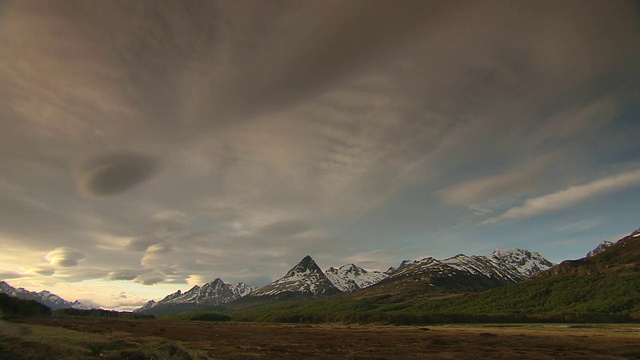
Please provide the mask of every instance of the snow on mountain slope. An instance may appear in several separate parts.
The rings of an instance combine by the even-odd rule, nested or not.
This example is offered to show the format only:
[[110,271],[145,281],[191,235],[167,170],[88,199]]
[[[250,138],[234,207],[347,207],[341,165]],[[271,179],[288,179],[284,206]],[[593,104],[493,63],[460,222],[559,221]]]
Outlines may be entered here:
[[235,294],[236,298],[244,297],[245,296],[251,294],[252,292],[257,290],[259,288],[255,287],[249,286],[243,283],[238,283],[234,285],[230,285],[231,291]]
[[184,293],[179,290],[174,293],[168,295],[160,301],[156,302],[152,300],[133,312],[142,312],[153,308],[157,306],[176,304],[203,305],[204,306],[217,306],[222,305],[246,295],[256,290],[256,288],[247,285],[243,283],[239,283],[234,285],[225,283],[219,277],[212,282],[207,283],[201,286],[196,285]]
[[527,250],[513,248],[511,249],[498,249],[493,252],[487,258],[499,267],[509,271],[516,271],[520,276],[520,280],[523,280],[535,274],[549,269],[556,265],[535,252],[531,252]]
[[157,304],[157,302],[153,300],[151,300],[146,303],[146,304],[139,308],[133,311],[134,313],[143,312],[152,308],[156,306]]
[[538,253],[520,249],[498,249],[488,256],[468,256],[461,254],[442,260],[438,260],[432,257],[422,259],[394,273],[391,277],[414,276],[429,273],[434,277],[440,277],[466,274],[485,277],[506,284],[519,282],[539,272],[550,268],[555,265],[538,254]]
[[186,309],[201,306],[220,306],[249,294],[258,288],[249,286],[243,283],[233,284],[224,283],[219,277],[212,282],[207,283],[201,286],[196,285],[184,293],[180,290],[166,296],[158,302],[151,300],[141,307],[133,311],[136,313],[145,313],[154,314],[159,309],[165,309],[179,307]]
[[[597,247],[590,251],[586,254],[586,258],[588,258],[594,256],[603,252],[609,248],[614,245],[614,243],[610,241],[602,241]],[[640,231],[638,234],[634,235],[634,233],[632,233],[632,237],[640,236]]]
[[311,257],[307,255],[295,266],[287,272],[285,276],[259,289],[251,294],[252,297],[271,296],[276,296],[285,293],[308,295],[315,297],[341,292],[326,276]]
[[0,292],[20,299],[29,300],[34,300],[54,310],[67,308],[84,309],[91,309],[91,306],[84,305],[78,301],[70,302],[50,292],[45,290],[38,292],[29,291],[23,288],[15,288],[3,281],[0,281]]
[[377,271],[373,271],[369,272],[353,264],[347,264],[336,269],[336,268],[331,267],[325,271],[326,277],[340,290],[344,292],[349,292],[361,289],[375,284],[388,277],[390,275]]

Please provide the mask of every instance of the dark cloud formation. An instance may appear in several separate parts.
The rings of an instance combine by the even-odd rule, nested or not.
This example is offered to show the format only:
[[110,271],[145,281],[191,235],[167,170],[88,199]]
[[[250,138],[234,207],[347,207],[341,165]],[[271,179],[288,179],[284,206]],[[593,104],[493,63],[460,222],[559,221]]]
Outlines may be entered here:
[[114,153],[100,156],[89,161],[80,168],[78,176],[78,183],[83,193],[92,196],[112,196],[126,191],[142,183],[158,171],[159,167],[159,162],[156,158],[146,155],[131,153]]
[[137,270],[120,270],[109,273],[109,280],[133,280],[137,278],[141,273],[141,271]]

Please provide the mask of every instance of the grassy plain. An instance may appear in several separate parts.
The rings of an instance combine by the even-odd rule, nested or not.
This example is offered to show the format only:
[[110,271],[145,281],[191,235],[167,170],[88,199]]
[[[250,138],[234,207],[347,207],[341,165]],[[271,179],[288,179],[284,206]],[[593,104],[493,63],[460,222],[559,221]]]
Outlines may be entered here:
[[249,359],[254,358],[309,359],[516,359],[640,359],[640,324],[507,324],[408,326],[323,324],[319,325],[228,322],[64,318],[35,318],[4,326],[13,329],[0,337],[0,359],[88,359],[92,358],[113,359]]

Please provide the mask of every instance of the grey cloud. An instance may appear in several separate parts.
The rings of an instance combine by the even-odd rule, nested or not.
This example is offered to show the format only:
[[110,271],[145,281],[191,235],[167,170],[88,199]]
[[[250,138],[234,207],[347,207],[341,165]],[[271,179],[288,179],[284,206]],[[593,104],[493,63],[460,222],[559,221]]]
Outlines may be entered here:
[[110,280],[133,280],[137,278],[142,272],[143,271],[137,270],[117,270],[119,271],[114,271],[109,273],[108,278]]
[[265,226],[259,230],[259,234],[264,235],[278,237],[289,237],[297,235],[305,232],[310,229],[310,225],[306,223],[298,221],[290,220],[288,221],[281,221],[270,224]]
[[161,282],[165,281],[165,278],[161,276],[156,276],[158,277],[143,278],[138,280],[144,285],[154,285]]
[[18,278],[26,276],[25,274],[17,273],[19,272],[9,271],[2,271],[4,272],[0,272],[0,280],[11,279]]
[[92,196],[112,196],[126,191],[140,184],[156,173],[159,169],[159,161],[151,156],[133,153],[114,153],[97,157],[87,162],[80,168],[78,178],[79,186],[85,194]]
[[139,238],[131,240],[125,247],[125,250],[138,252],[147,250],[149,247],[159,243],[161,241],[160,240],[153,238],[143,237],[145,238]]
[[45,260],[51,265],[55,267],[73,267],[78,265],[78,262],[86,257],[85,254],[74,249],[63,247],[51,251],[45,256]]
[[83,267],[78,266],[74,267],[70,267],[62,268],[56,271],[56,278],[58,276],[66,282],[78,282],[86,280],[101,279],[107,278],[109,271],[104,269],[82,266]]
[[309,96],[317,94],[332,85],[344,81],[344,77],[407,43],[407,39],[413,39],[417,31],[437,24],[453,12],[458,7],[431,2],[393,3],[375,0],[328,3],[317,3],[309,2],[285,15],[279,25],[283,28],[270,34],[245,63],[240,62],[239,67],[223,85],[230,85],[231,89],[221,86],[220,91],[244,95],[231,100],[240,108],[249,103],[254,110],[272,109],[301,100]]
[[50,276],[56,273],[56,270],[51,268],[40,267],[36,267],[38,268],[33,269],[33,272],[40,275],[45,276]]
[[165,211],[154,214],[153,218],[153,222],[154,226],[158,226],[169,231],[176,231],[184,229],[188,221],[187,215],[181,212],[175,211]]

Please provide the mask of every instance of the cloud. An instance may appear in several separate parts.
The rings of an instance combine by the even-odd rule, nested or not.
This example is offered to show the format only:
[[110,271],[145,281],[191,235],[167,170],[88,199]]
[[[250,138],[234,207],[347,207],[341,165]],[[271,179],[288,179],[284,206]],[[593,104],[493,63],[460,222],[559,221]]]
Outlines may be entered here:
[[159,162],[156,158],[146,155],[131,153],[113,153],[100,156],[89,161],[80,168],[78,176],[78,180],[79,186],[83,194],[96,197],[117,195],[130,189],[142,183],[158,171],[159,167]]
[[76,250],[69,248],[63,247],[61,248],[57,248],[50,252],[45,256],[45,260],[51,265],[55,267],[60,267],[64,268],[77,266],[79,261],[85,258],[85,254]]
[[207,282],[204,276],[200,275],[189,275],[186,279],[187,284],[188,284],[191,286],[201,285]]
[[30,268],[30,272],[43,276],[50,276],[56,273],[56,270],[52,268],[43,266],[39,267],[38,267],[31,269]]
[[511,173],[496,175],[483,178],[470,180],[445,188],[438,193],[441,199],[447,203],[455,205],[470,205],[479,201],[498,194],[503,195],[511,191],[521,191],[531,186],[534,180],[521,173],[513,172]]
[[154,225],[165,229],[168,231],[175,231],[184,229],[188,221],[187,215],[181,212],[177,211],[163,211],[153,215]]
[[635,186],[640,184],[640,170],[633,170],[596,180],[586,184],[571,187],[557,192],[526,200],[524,204],[510,209],[500,216],[491,218],[485,221],[485,223],[493,223],[504,220],[511,219],[517,219],[531,217],[548,212],[560,210],[577,204],[586,200],[612,192],[621,190],[628,187]]
[[158,283],[162,282],[166,280],[163,276],[157,276],[153,277],[144,277],[137,279],[140,282],[144,285],[154,285]]
[[134,270],[130,269],[128,270],[122,270],[114,271],[109,273],[108,278],[110,280],[133,280],[137,278],[142,272],[141,270]]
[[281,237],[288,237],[295,236],[310,230],[310,225],[303,222],[291,220],[286,220],[284,221],[279,221],[265,226],[259,230],[260,234],[268,236]]
[[25,276],[25,274],[20,273],[13,271],[0,271],[0,280],[9,279],[20,278]]
[[361,266],[375,265],[379,265],[381,263],[388,263],[390,259],[391,259],[401,252],[401,249],[379,249],[381,250],[376,250],[365,252],[355,254],[344,259],[344,261],[351,262],[358,264]]

